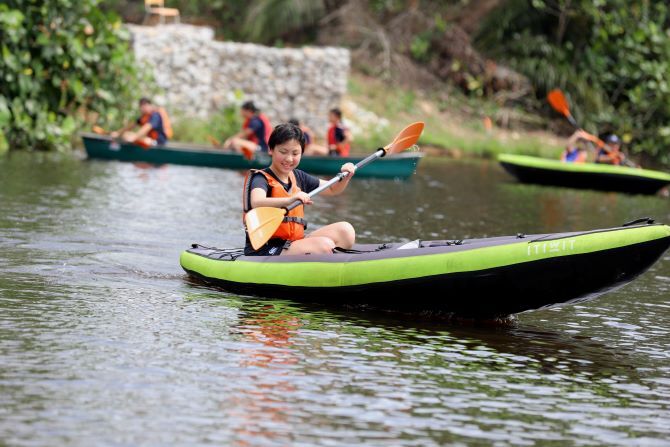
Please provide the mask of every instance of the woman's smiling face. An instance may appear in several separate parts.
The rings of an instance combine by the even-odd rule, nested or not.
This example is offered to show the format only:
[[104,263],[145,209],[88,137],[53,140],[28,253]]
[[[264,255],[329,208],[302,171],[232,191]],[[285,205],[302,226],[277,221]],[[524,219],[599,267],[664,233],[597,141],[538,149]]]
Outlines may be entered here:
[[272,169],[278,174],[287,175],[299,165],[302,153],[302,149],[299,142],[294,139],[292,139],[274,147],[276,148],[270,150],[270,154],[272,158]]

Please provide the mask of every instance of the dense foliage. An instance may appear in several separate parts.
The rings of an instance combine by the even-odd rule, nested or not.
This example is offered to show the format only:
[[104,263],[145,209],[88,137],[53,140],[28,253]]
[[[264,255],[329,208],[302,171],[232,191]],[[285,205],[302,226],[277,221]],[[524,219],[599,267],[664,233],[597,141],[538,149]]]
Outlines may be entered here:
[[[179,9],[182,19],[190,23],[207,25],[213,27],[220,38],[237,41],[249,41],[273,45],[278,45],[287,40],[293,42],[307,43],[315,40],[318,20],[324,17],[329,10],[341,3],[337,1],[315,0],[168,0],[165,5]],[[102,6],[107,10],[121,13],[126,20],[139,23],[144,21],[145,17],[143,2],[132,0],[106,0]]]
[[[544,105],[547,116],[555,116],[544,100],[547,91],[558,86],[568,94],[576,120],[591,131],[620,133],[633,149],[670,162],[670,60],[670,7],[666,0],[369,0],[360,3],[367,18],[353,25],[371,28],[365,36],[394,36],[403,31],[410,36],[406,48],[393,49],[410,56],[417,64],[433,70],[440,78],[455,81],[434,67],[446,64],[451,72],[465,66],[490,65],[478,55],[469,64],[459,56],[480,50],[490,59],[501,62],[528,77],[534,90],[534,106]],[[121,113],[134,112],[134,99],[147,91],[138,87],[138,76],[128,44],[128,37],[114,13],[122,14],[125,20],[140,22],[144,19],[144,2],[131,0],[4,0],[0,7],[0,149],[5,140],[13,147],[66,147],[75,129],[96,111],[102,124],[119,123]],[[168,0],[165,5],[181,9],[182,21],[213,26],[221,38],[275,44],[297,44],[318,42],[325,24],[355,18],[337,14],[347,2],[329,0]],[[472,96],[492,94],[478,77],[464,69],[466,92]],[[423,17],[415,23],[428,25],[419,29],[399,26],[417,17]],[[470,48],[470,35],[476,28],[474,48]],[[460,29],[459,33],[449,32],[453,25]],[[328,40],[338,45],[337,38]],[[464,51],[451,51],[462,46]]]
[[101,123],[119,122],[120,111],[127,111],[129,102],[138,94],[134,58],[128,46],[129,37],[118,17],[101,11],[96,0],[5,0],[0,7],[0,131],[10,148],[62,149],[70,146],[72,136],[86,120],[99,117]]
[[570,94],[576,118],[594,130],[620,132],[636,152],[644,152],[670,162],[670,34],[670,7],[665,0],[507,0],[480,28],[478,44],[492,56],[508,63],[531,78],[541,99],[550,88],[560,87]]

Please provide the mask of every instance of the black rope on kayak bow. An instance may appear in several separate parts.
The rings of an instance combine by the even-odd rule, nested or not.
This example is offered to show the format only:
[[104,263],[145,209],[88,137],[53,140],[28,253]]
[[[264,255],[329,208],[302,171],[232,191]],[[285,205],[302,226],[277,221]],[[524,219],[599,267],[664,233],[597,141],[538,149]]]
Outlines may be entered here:
[[461,245],[463,244],[463,240],[446,240],[444,241],[437,241],[429,244],[427,247],[437,247],[448,246]]
[[647,217],[643,217],[623,224],[622,227],[630,226],[640,224],[645,224],[643,223],[649,224],[649,225],[654,223],[655,222],[653,218]]
[[382,245],[373,250],[363,250],[349,249],[345,249],[340,247],[336,247],[333,249],[333,253],[351,254],[355,254],[372,253],[377,252],[381,250],[389,248],[386,244],[382,244]]
[[196,243],[192,243],[191,246],[192,249],[202,249],[211,251],[212,252],[207,254],[207,258],[220,259],[225,259],[227,258],[232,261],[236,260],[240,256],[244,255],[244,248],[221,249],[214,247],[209,247],[201,245]]

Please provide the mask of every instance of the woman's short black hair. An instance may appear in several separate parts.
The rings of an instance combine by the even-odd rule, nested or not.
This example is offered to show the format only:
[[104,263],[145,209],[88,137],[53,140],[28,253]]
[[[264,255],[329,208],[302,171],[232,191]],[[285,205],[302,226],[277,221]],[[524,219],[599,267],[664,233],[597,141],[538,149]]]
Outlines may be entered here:
[[341,119],[342,117],[342,111],[338,108],[337,107],[331,109],[330,112],[331,113],[338,117],[338,119]]
[[296,118],[292,118],[288,120],[288,123],[293,124],[297,126],[300,126],[300,123],[298,119]]
[[287,142],[291,140],[296,140],[300,145],[303,153],[304,152],[306,140],[303,132],[297,125],[290,123],[285,123],[276,126],[270,136],[268,143],[269,148],[273,150],[276,146]]
[[255,105],[253,101],[246,101],[241,105],[241,109],[250,111],[254,113],[260,112],[259,111],[259,110]]
[[139,105],[141,106],[145,104],[152,104],[152,101],[150,99],[146,97],[141,97],[139,101]]

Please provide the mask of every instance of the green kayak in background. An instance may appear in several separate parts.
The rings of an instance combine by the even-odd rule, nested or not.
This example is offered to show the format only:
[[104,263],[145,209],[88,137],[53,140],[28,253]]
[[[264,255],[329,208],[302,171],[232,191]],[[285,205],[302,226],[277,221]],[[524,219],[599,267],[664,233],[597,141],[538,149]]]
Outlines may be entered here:
[[[270,157],[266,154],[259,154],[251,161],[240,154],[203,145],[176,142],[148,149],[129,143],[116,143],[112,138],[92,133],[82,133],[82,138],[88,157],[92,159],[101,159],[158,164],[174,164],[243,170],[264,168],[270,165]],[[423,156],[422,152],[407,152],[383,158],[362,168],[356,173],[356,177],[371,177],[395,179],[405,179],[411,176],[416,170],[418,163]],[[365,157],[337,157],[303,156],[300,163],[300,169],[316,175],[334,175],[340,172],[341,165],[347,162],[356,163]]]
[[603,164],[589,163],[566,163],[561,161],[528,156],[505,154],[500,154],[498,160],[505,170],[523,183],[532,183],[546,185],[551,185],[639,194],[654,194],[664,187],[670,184],[670,174],[659,171]]

